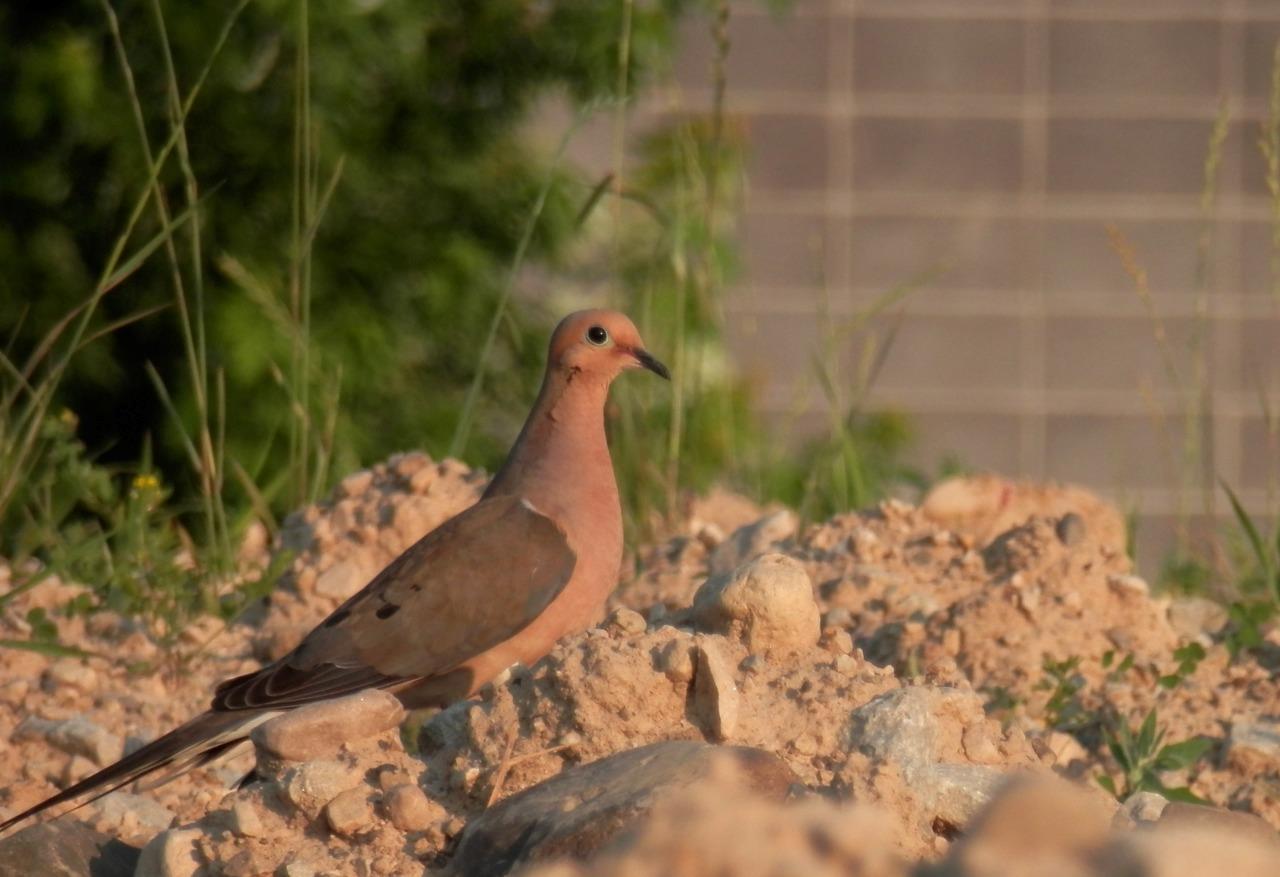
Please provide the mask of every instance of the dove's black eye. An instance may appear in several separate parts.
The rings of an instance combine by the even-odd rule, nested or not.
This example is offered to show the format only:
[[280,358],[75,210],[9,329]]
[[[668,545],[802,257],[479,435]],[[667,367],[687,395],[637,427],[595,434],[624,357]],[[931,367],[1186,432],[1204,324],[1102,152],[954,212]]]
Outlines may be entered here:
[[588,342],[596,346],[601,346],[608,342],[609,336],[607,330],[597,324],[587,329],[586,338]]

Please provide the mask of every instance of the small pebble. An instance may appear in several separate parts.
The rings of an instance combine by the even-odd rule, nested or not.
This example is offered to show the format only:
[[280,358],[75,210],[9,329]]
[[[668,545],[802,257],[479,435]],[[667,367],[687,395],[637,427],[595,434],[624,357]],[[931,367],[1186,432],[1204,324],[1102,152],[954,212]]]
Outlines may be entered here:
[[373,473],[368,470],[361,470],[347,476],[340,482],[339,489],[340,493],[348,497],[358,497],[364,494],[373,483]]
[[829,610],[822,615],[822,628],[847,628],[852,626],[853,622],[853,617],[850,610],[842,606],[838,606]]
[[64,688],[91,694],[97,688],[97,673],[78,659],[62,659],[54,662],[45,672],[42,682],[43,689],[52,693]]
[[283,877],[316,877],[317,872],[314,866],[305,863],[297,862],[292,862],[282,866],[279,870],[279,874]]
[[405,832],[422,831],[445,816],[444,808],[429,799],[419,786],[412,783],[403,783],[388,790],[384,796],[383,802],[392,823],[398,829]]
[[641,614],[630,608],[620,607],[613,612],[609,619],[608,626],[628,635],[636,635],[644,633],[647,627],[647,622]]
[[765,668],[765,660],[759,655],[752,654],[743,659],[739,666],[742,671],[749,674],[756,675],[762,672]]
[[339,794],[324,807],[325,819],[331,830],[340,835],[348,837],[360,831],[372,821],[373,813],[366,791],[362,786],[344,791]]
[[264,827],[259,813],[256,807],[248,801],[242,799],[236,801],[231,810],[230,817],[230,830],[237,835],[245,837],[261,837],[264,833]]
[[360,775],[356,770],[336,761],[323,760],[305,763],[290,771],[284,778],[283,788],[285,800],[314,819],[326,805],[341,793],[360,785]]
[[839,654],[850,654],[854,648],[852,637],[847,630],[835,628],[828,628],[822,632],[821,646],[828,651]]
[[406,711],[395,696],[379,689],[368,689],[352,695],[299,708],[264,723],[251,731],[251,738],[258,749],[273,757],[289,761],[303,762],[336,752],[342,744],[371,738],[397,727],[404,718]]
[[722,741],[730,738],[736,729],[740,703],[739,693],[729,664],[717,642],[707,638],[696,645],[696,670],[694,684],[694,710],[702,717],[704,730],[713,740]]
[[201,869],[201,862],[196,846],[203,834],[198,829],[171,829],[158,835],[144,847],[139,857],[135,874],[157,877],[193,877]]
[[694,676],[694,662],[691,647],[685,642],[677,639],[673,639],[664,645],[655,656],[655,668],[666,675],[672,682],[681,683],[688,683]]
[[1112,574],[1107,577],[1107,582],[1111,589],[1119,594],[1125,594],[1147,596],[1150,590],[1146,581],[1137,575],[1128,575]]
[[1073,512],[1068,512],[1059,519],[1055,525],[1055,532],[1060,542],[1069,547],[1076,545],[1084,538],[1086,531],[1085,523],[1079,515]]

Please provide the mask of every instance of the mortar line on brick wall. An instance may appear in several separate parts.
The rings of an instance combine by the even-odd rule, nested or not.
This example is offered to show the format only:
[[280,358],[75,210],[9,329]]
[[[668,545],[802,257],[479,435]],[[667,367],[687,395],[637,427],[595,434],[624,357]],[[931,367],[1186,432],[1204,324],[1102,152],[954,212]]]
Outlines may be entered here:
[[[1085,21],[1170,23],[1203,21],[1208,22],[1235,19],[1247,22],[1265,22],[1280,21],[1280,9],[1243,8],[1206,10],[1203,0],[1188,0],[1183,4],[1177,4],[1171,0],[1152,5],[1148,0],[1140,5],[1124,6],[1113,0],[1107,0],[1094,7],[1051,7],[1047,13],[1052,21]],[[1029,14],[1027,4],[982,3],[974,1],[959,3],[954,0],[919,0],[907,5],[898,0],[862,0],[859,14],[865,18],[881,20],[932,20],[965,21],[1015,20]],[[832,10],[834,14],[849,14],[838,5]]]
[[[1005,419],[1016,418],[1019,412],[1014,408],[1014,403],[994,404],[982,395],[959,398],[953,393],[945,402],[919,398],[909,394],[882,391],[869,395],[865,400],[866,410],[899,412],[910,417],[936,417],[977,415]],[[1129,422],[1149,424],[1150,416],[1132,411],[1132,407],[1121,410],[1092,408],[1085,410],[1062,404],[1044,412],[1047,417],[1066,419],[1089,417],[1118,424]],[[766,395],[759,400],[762,412],[771,413],[789,411],[801,418],[810,415],[829,414],[820,401],[814,400],[797,408],[795,395],[780,392],[773,395]],[[1266,492],[1252,481],[1241,481],[1240,488]],[[1176,492],[1177,488],[1169,487],[1170,492]],[[1227,418],[1239,417],[1228,413]]]
[[[909,305],[909,315],[943,316],[1014,317],[1020,313],[1016,288],[1006,288],[995,291],[988,287],[935,286],[931,295],[916,296]],[[1046,289],[1045,304],[1047,316],[1075,318],[1104,317],[1117,320],[1149,322],[1149,318],[1127,288],[1082,288],[1076,289]],[[747,279],[735,286],[726,312],[734,315],[771,317],[810,314],[821,290],[818,286],[761,282]],[[1219,320],[1256,320],[1275,318],[1273,300],[1266,294],[1243,295],[1235,292],[1221,296]],[[1194,316],[1194,290],[1161,291],[1159,304],[1161,316],[1170,320],[1184,320]],[[846,317],[881,294],[893,281],[882,283],[855,283],[851,285],[852,302],[833,308],[833,315]]]
[[[1136,384],[1132,389],[1052,389],[1045,394],[1042,403],[1038,394],[1027,394],[1020,390],[979,387],[935,389],[902,386],[874,388],[867,396],[867,405],[934,414],[980,413],[1003,416],[1018,416],[1027,406],[1043,417],[1092,417],[1149,422],[1151,416],[1144,410]],[[1247,392],[1234,391],[1224,393],[1223,417],[1244,419],[1254,416],[1253,399]],[[1177,390],[1163,389],[1152,393],[1151,400],[1172,416],[1181,413],[1177,405],[1184,398]],[[794,399],[793,395],[782,394],[781,398]]]
[[[848,193],[850,198],[855,198],[854,176],[855,148],[852,127],[857,98],[854,79],[854,54],[856,43],[856,18],[850,16],[842,21],[836,18],[829,29],[829,82],[824,97],[828,105],[828,135],[831,139],[828,154],[829,191]],[[827,280],[829,290],[835,289],[835,299],[845,303],[850,302],[853,273],[851,230],[841,205],[832,205],[828,200],[823,209],[823,221],[829,254],[825,263],[835,270]],[[835,104],[848,105],[848,115],[833,110]]]
[[[1045,303],[1046,274],[1044,213],[1048,202],[1048,158],[1049,140],[1048,123],[1050,45],[1048,31],[1049,0],[1040,0],[1028,8],[1029,14],[1024,23],[1026,35],[1023,114],[1023,137],[1028,140],[1024,157],[1031,169],[1031,177],[1023,182],[1031,188],[1027,212],[1035,217],[1031,225],[1032,270],[1027,297],[1032,312],[1023,320],[1026,326],[1024,348],[1032,367],[1025,379],[1040,398],[1040,407],[1046,406],[1048,316]],[[1027,412],[1023,417],[1021,473],[1041,478],[1048,467],[1047,420],[1042,414]]]
[[[1037,218],[1020,201],[1016,193],[969,192],[956,190],[914,191],[857,191],[856,203],[851,192],[809,190],[797,191],[766,187],[756,187],[752,201],[752,209],[764,213],[791,214],[801,213],[820,214],[827,210],[835,211],[843,218],[868,217],[909,217],[1008,219]],[[1054,192],[1044,208],[1044,219],[1096,222],[1102,224],[1113,221],[1196,221],[1200,215],[1198,195],[1121,194],[1110,192]],[[1221,199],[1220,217],[1225,221],[1267,223],[1270,218],[1270,209],[1265,198],[1254,196],[1234,197],[1227,195]]]
[[[1225,94],[1232,102],[1245,91],[1243,4],[1237,0],[1227,0],[1220,44],[1220,76]],[[1218,474],[1237,485],[1243,474],[1244,441],[1239,417],[1223,417],[1221,397],[1214,394],[1211,425],[1215,454],[1213,463]],[[1215,319],[1212,344],[1219,348],[1210,359],[1211,368],[1222,358],[1224,367],[1231,372],[1235,386],[1243,386],[1244,380],[1240,351],[1241,336],[1240,322],[1231,311],[1236,303],[1221,295],[1212,295],[1211,305]],[[1244,285],[1242,266],[1244,253],[1243,224],[1218,221],[1213,225],[1215,234],[1221,235],[1216,247],[1217,269],[1216,279],[1222,289],[1241,290]],[[1236,161],[1225,170],[1230,174],[1229,190],[1235,197],[1244,191],[1244,149],[1254,148],[1253,140],[1246,135],[1244,142],[1236,144]]]
[[[1021,118],[1024,111],[1022,95],[1014,92],[961,92],[942,95],[911,92],[858,91],[856,101],[847,94],[816,95],[813,91],[768,90],[743,87],[734,92],[733,113],[748,118],[754,115],[803,116],[850,119],[856,114],[871,119],[1012,121]],[[1218,97],[1208,94],[1193,96],[1163,95],[1113,95],[1109,96],[1054,94],[1052,105],[1035,110],[1055,120],[1103,120],[1176,121],[1211,123],[1216,118]],[[1255,98],[1240,98],[1234,120],[1261,123],[1267,116],[1266,102]],[[691,87],[679,92],[687,101],[705,103],[711,99],[711,90]]]

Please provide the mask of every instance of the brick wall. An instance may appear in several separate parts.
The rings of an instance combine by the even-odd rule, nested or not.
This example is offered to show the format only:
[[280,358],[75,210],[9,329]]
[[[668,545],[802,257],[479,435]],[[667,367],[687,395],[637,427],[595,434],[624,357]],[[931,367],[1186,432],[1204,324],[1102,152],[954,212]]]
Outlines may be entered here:
[[[733,4],[728,108],[748,125],[751,156],[743,236],[746,271],[729,298],[731,333],[739,360],[763,382],[765,405],[781,417],[802,382],[823,296],[838,316],[853,314],[886,290],[936,268],[936,276],[911,296],[871,401],[907,411],[920,427],[916,458],[929,465],[950,451],[972,467],[1087,483],[1141,512],[1140,543],[1148,572],[1168,545],[1180,501],[1181,398],[1156,341],[1153,321],[1108,240],[1105,225],[1113,222],[1133,245],[1145,269],[1181,382],[1192,384],[1191,338],[1203,327],[1213,470],[1241,490],[1254,509],[1265,505],[1267,479],[1280,468],[1268,443],[1258,388],[1280,409],[1280,300],[1272,296],[1269,201],[1257,141],[1266,114],[1273,51],[1280,36],[1280,0],[802,0],[778,19],[751,3]],[[705,18],[687,27],[677,71],[679,101],[698,110],[709,106],[710,39]],[[1231,115],[1206,253],[1207,283],[1198,283],[1204,165],[1215,120],[1224,100]]]

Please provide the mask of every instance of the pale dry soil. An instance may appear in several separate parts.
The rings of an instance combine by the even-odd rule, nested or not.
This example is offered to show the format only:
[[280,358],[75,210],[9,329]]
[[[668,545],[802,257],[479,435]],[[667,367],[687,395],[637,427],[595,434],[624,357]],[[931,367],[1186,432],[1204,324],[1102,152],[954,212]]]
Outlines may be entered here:
[[[1257,844],[1280,825],[1280,685],[1275,632],[1260,653],[1232,660],[1221,642],[1225,616],[1214,604],[1156,596],[1130,566],[1118,511],[1084,490],[982,477],[941,484],[916,507],[898,501],[801,527],[788,509],[762,509],[723,490],[689,505],[687,519],[665,539],[634,552],[602,626],[568,640],[533,668],[514,668],[475,699],[434,714],[376,716],[309,735],[306,751],[245,749],[235,757],[152,790],[115,793],[71,816],[146,850],[139,873],[233,875],[419,874],[447,868],[464,827],[495,804],[578,765],[661,740],[694,740],[755,747],[775,757],[795,778],[785,803],[754,795],[730,766],[658,802],[652,812],[587,860],[534,865],[540,875],[741,874],[1174,874],[1227,843],[1242,856],[1231,874],[1247,877]],[[24,808],[201,710],[216,682],[277,657],[408,544],[478,498],[486,477],[460,464],[408,453],[347,477],[327,500],[290,516],[277,545],[248,553],[246,564],[265,564],[267,550],[291,552],[289,569],[270,601],[227,629],[203,623],[183,636],[184,663],[168,660],[140,626],[104,612],[84,620],[58,612],[82,588],[52,579],[12,602],[0,620],[4,637],[22,638],[28,610],[43,606],[58,623],[61,641],[100,655],[86,660],[0,650],[0,813]],[[1204,734],[1213,744],[1197,765],[1162,777],[1222,809],[1252,815],[1271,829],[1242,841],[1219,823],[1178,828],[1159,800],[1135,797],[1122,808],[1095,781],[1102,773],[1121,779],[1103,741],[1104,714],[1137,724],[1155,706],[1169,743]],[[1045,661],[1077,660],[1071,726],[1052,727]],[[1177,668],[1173,650],[1195,640],[1206,658],[1172,689],[1156,683]],[[235,791],[257,758],[258,775]]]

